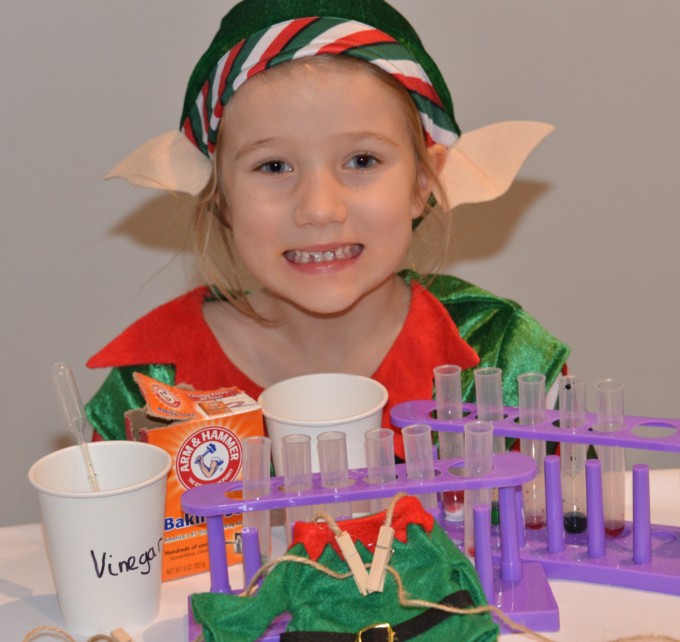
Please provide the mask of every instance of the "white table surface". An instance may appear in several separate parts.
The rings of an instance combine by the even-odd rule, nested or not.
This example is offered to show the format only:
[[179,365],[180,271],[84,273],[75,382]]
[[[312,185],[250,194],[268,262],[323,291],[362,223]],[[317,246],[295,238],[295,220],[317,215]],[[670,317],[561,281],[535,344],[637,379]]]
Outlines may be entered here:
[[[542,634],[556,642],[602,642],[635,635],[662,635],[680,638],[680,597],[650,592],[561,580],[551,580],[550,584],[560,609],[561,631]],[[29,631],[38,626],[62,626],[60,615],[39,523],[0,528],[0,641],[5,642],[20,642]],[[187,597],[190,593],[209,590],[209,576],[204,574],[164,583],[162,589],[160,614],[156,621],[142,631],[128,631],[136,642],[187,642]],[[680,470],[651,471],[652,523],[680,526]],[[523,635],[502,635],[503,642],[524,642],[532,639]],[[630,473],[627,473],[627,514],[630,519]],[[74,636],[79,641],[87,638]]]

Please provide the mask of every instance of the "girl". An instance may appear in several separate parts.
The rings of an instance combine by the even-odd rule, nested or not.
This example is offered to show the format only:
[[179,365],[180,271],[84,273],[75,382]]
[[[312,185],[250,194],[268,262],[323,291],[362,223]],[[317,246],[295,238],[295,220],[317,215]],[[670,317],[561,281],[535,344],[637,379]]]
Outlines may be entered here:
[[[450,276],[422,276],[403,269],[415,227],[460,204],[489,200],[505,192],[529,151],[552,129],[541,123],[502,123],[460,136],[446,83],[409,23],[383,0],[290,1],[244,0],[230,11],[190,78],[179,129],[151,140],[117,166],[111,174],[140,185],[190,193],[196,196],[195,243],[207,285],[156,309],[130,327],[88,362],[88,366],[114,368],[87,408],[89,417],[102,438],[123,438],[123,411],[143,404],[131,374],[136,370],[170,384],[182,382],[203,390],[234,384],[256,399],[263,388],[287,377],[333,370],[371,376],[388,387],[384,426],[394,403],[431,396],[433,366],[453,362],[465,369],[464,389],[467,400],[473,393],[472,368],[479,365],[502,367],[506,403],[516,403],[516,375],[529,371],[544,372],[550,386],[565,362],[569,350],[518,306]],[[246,273],[258,286],[247,291],[240,275]],[[403,458],[403,444],[397,434],[394,449]]]

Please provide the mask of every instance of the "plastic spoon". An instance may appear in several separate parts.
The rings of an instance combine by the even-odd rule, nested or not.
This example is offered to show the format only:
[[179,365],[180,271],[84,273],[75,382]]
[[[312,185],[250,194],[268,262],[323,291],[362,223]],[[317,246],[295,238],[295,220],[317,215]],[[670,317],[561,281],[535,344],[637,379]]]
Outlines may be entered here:
[[75,436],[85,464],[88,480],[92,491],[99,491],[99,487],[96,474],[90,456],[84,435],[84,431],[87,421],[82,402],[71,368],[66,363],[57,362],[52,365],[52,378],[58,403],[61,409],[65,425]]

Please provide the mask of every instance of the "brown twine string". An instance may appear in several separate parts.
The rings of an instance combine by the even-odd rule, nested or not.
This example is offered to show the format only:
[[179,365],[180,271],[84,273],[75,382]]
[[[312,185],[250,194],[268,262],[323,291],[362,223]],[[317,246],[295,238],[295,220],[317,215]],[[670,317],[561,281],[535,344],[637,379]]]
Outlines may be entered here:
[[[540,642],[552,642],[554,641],[514,621],[493,604],[463,609],[447,605],[435,603],[424,600],[409,598],[400,575],[393,567],[387,565],[386,570],[394,577],[398,590],[398,598],[400,606],[428,609],[434,609],[458,615],[471,615],[491,612],[507,626]],[[352,577],[352,572],[338,573],[323,565],[308,558],[292,555],[284,555],[274,560],[270,561],[259,569],[247,586],[238,597],[247,597],[256,592],[260,578],[282,563],[297,563],[310,566],[334,579],[343,580]],[[30,642],[38,637],[56,634],[68,642],[77,642],[65,631],[57,627],[38,627],[25,636],[23,642]],[[616,639],[610,642],[680,642],[680,640],[666,636],[644,635]],[[325,521],[334,535],[341,535],[342,531],[332,517],[324,511],[319,511],[313,519]],[[400,493],[394,496],[387,509],[384,524],[389,527],[392,521],[394,508],[398,500],[406,494]],[[87,642],[116,642],[115,638],[105,635],[97,635],[89,638]],[[201,632],[192,642],[205,642],[205,635]],[[370,564],[365,565],[370,568]]]
[[65,631],[59,627],[53,626],[40,626],[42,627],[37,627],[27,633],[23,639],[23,642],[30,642],[40,637],[44,637],[46,636],[59,638],[68,642],[75,642],[75,639],[72,637]]
[[398,492],[392,499],[386,510],[386,517],[384,523],[385,526],[391,526],[394,511],[396,504],[398,500],[406,496],[406,492]]
[[[409,599],[400,576],[396,569],[388,565],[386,569],[395,579],[398,590],[398,597],[400,605],[404,607],[417,607],[427,609],[434,609],[459,615],[472,615],[482,613],[492,613],[508,627],[541,642],[553,642],[552,640],[536,632],[513,620],[502,612],[499,608],[493,605],[485,605],[473,608],[462,609],[450,606],[417,599]],[[304,557],[289,555],[285,555],[277,559],[271,561],[260,568],[244,590],[239,596],[244,597],[250,596],[256,592],[259,579],[268,573],[280,563],[298,563],[307,565],[335,579],[342,580],[352,577],[352,572],[340,574],[319,563]],[[673,638],[662,636],[636,636],[614,640],[610,642],[644,642],[648,640],[656,642],[680,642]],[[336,536],[342,533],[334,519],[322,510],[314,518],[325,520],[329,528]],[[406,494],[400,493],[393,497],[386,511],[385,525],[390,527],[396,502]],[[203,642],[204,638],[202,634],[193,642]],[[370,564],[366,564],[366,568],[370,568]]]
[[[57,626],[41,626],[33,629],[27,633],[23,639],[23,642],[31,642],[41,637],[50,637],[69,642],[77,642],[67,631]],[[98,634],[88,638],[87,642],[117,642],[113,637],[103,634]]]

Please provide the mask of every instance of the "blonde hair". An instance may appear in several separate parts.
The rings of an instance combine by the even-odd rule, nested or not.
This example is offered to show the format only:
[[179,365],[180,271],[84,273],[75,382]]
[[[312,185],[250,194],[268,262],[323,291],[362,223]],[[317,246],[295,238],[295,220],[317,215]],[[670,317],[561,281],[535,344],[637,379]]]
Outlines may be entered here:
[[[239,311],[249,317],[265,321],[252,307],[248,299],[243,277],[243,269],[234,242],[228,215],[227,199],[222,190],[218,173],[222,134],[222,127],[219,128],[212,173],[210,179],[198,198],[192,229],[192,237],[199,268],[203,277],[218,295],[226,299]],[[386,72],[363,60],[341,55],[320,55],[282,64],[268,70],[263,77],[280,70],[286,73],[295,73],[311,64],[353,66],[369,73],[390,88],[402,103],[417,165],[430,175],[435,185],[439,185],[437,172],[428,154],[418,109],[404,86]],[[421,219],[437,219],[432,225],[440,224],[436,238],[449,239],[449,216],[441,216],[449,211],[446,203],[437,203],[432,195],[424,205]],[[441,265],[446,247],[445,243],[439,253],[428,252],[430,257],[435,257],[428,271],[433,271]],[[418,187],[414,178],[414,191]],[[444,194],[440,188],[437,193]],[[442,223],[446,229],[441,231]]]

